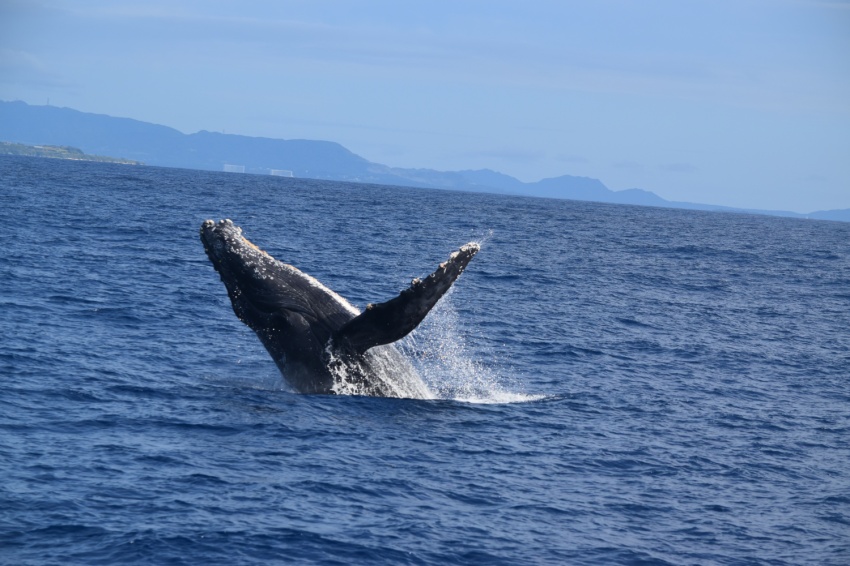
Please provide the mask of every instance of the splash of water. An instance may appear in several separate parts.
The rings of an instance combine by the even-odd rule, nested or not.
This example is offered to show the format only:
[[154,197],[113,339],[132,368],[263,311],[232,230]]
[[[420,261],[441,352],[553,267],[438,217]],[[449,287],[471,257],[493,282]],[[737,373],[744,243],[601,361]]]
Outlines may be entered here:
[[406,355],[410,358],[435,398],[474,403],[508,403],[533,401],[543,398],[543,396],[514,392],[517,384],[510,382],[491,368],[477,361],[472,355],[452,300],[453,293],[450,289],[418,328],[398,344]]
[[[435,398],[405,356],[391,346],[377,346],[364,353],[368,367],[361,367],[358,361],[344,361],[336,356],[329,343],[326,352],[330,361],[329,368],[334,378],[333,393],[340,395],[360,395],[371,396],[376,395],[403,398],[430,399]],[[364,374],[372,378],[368,382],[363,379]]]

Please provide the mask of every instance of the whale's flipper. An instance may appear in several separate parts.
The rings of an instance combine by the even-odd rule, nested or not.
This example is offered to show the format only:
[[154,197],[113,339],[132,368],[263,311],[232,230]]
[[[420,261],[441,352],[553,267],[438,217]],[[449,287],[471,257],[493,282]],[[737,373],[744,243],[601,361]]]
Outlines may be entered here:
[[364,312],[347,323],[333,335],[334,347],[347,354],[361,354],[370,348],[399,340],[416,328],[443,295],[444,295],[480,248],[478,243],[472,242],[463,246],[438,267],[436,271],[423,280],[414,279],[410,287],[401,292],[400,295],[384,303],[368,305]]

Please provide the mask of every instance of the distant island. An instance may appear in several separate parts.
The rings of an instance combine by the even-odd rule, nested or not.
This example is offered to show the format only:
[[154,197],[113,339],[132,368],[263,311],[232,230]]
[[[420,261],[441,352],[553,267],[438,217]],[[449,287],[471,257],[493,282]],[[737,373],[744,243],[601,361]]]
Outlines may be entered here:
[[[649,191],[636,188],[618,191],[609,190],[599,179],[567,175],[526,183],[508,175],[490,170],[443,171],[391,167],[369,161],[335,142],[314,140],[287,140],[244,136],[203,131],[187,135],[167,126],[50,106],[33,106],[20,101],[10,102],[0,101],[0,139],[65,153],[43,156],[69,159],[108,160],[121,163],[140,163],[157,166],[263,174],[364,183],[443,189],[686,209],[747,213],[803,218],[850,221],[850,209],[814,212],[807,214],[785,211],[743,209],[686,202],[669,201]],[[101,158],[100,155],[121,155],[128,159]]]
[[131,165],[144,165],[141,162],[127,159],[96,155],[87,154],[75,147],[67,146],[37,145],[28,145],[19,143],[7,142],[0,142],[0,155],[13,155],[86,161],[126,164]]

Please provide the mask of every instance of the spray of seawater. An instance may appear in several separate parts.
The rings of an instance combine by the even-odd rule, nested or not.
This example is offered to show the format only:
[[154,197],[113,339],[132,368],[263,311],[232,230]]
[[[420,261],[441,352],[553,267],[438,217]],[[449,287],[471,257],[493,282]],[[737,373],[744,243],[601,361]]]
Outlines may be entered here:
[[463,330],[452,299],[453,291],[449,291],[416,330],[398,344],[403,352],[410,358],[435,398],[473,403],[503,403],[526,402],[541,399],[542,396],[516,392],[520,387],[511,379],[499,374],[496,370],[476,360],[471,352],[467,342],[468,336]]

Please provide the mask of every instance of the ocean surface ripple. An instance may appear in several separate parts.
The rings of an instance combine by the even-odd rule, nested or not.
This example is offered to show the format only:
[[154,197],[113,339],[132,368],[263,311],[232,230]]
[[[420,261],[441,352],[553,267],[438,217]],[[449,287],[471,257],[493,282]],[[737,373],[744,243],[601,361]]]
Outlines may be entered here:
[[[100,564],[849,564],[850,552],[850,224],[352,184],[323,181],[0,156],[0,377],[0,564]],[[403,346],[436,396],[432,401],[292,394],[256,337],[238,321],[196,235],[205,218],[231,218],[269,253],[309,273],[360,307],[391,298],[466,241],[480,240],[484,247],[447,297]]]

